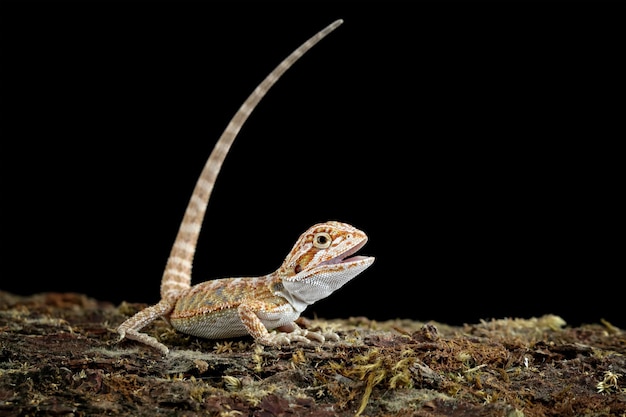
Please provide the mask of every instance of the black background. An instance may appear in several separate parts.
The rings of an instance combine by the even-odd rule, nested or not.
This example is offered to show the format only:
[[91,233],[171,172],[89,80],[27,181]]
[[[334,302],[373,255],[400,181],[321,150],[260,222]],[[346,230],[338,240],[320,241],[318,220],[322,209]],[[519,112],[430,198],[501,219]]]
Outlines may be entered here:
[[303,41],[338,17],[346,22],[299,61],[270,92],[247,122],[225,162],[207,212],[194,267],[194,283],[225,276],[256,276],[277,268],[300,233],[313,223],[336,218],[366,230],[371,240],[362,252],[378,257],[373,266],[333,295],[309,308],[305,314],[326,317],[366,316],[380,320],[399,317],[462,324],[482,319],[560,314],[571,326],[606,319],[624,328],[624,243],[623,63],[619,13],[607,4],[561,3],[260,3],[184,3],[3,5],[2,43],[1,242],[0,289],[20,294],[49,291],[85,293],[100,300],[156,303],[161,274],[192,188],[212,146],[240,104],[270,70]]

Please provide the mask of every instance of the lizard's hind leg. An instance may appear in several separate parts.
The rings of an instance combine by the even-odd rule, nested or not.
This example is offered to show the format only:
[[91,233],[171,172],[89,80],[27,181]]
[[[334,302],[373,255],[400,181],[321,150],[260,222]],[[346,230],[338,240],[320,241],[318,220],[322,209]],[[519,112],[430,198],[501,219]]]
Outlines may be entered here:
[[168,300],[162,300],[157,304],[144,309],[140,311],[133,316],[122,323],[117,329],[121,340],[125,338],[132,339],[153,347],[162,352],[163,355],[167,355],[169,350],[165,345],[161,343],[155,338],[139,331],[140,330],[158,318],[165,316],[173,309],[173,305]]

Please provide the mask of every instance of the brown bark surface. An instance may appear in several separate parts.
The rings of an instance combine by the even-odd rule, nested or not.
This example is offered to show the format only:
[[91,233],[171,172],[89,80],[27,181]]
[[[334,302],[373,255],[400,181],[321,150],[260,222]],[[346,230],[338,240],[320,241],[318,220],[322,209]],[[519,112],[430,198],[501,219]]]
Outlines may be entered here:
[[162,319],[144,329],[171,348],[167,358],[150,348],[131,341],[119,342],[115,327],[144,305],[124,304],[117,306],[75,294],[46,293],[23,297],[0,291],[0,416],[39,415],[80,416],[128,415],[137,416],[302,416],[626,416],[626,332],[606,322],[571,328],[554,314],[537,318],[490,320],[458,327],[405,320],[377,322],[363,318],[340,320],[302,320],[301,325],[313,330],[334,330],[341,336],[341,342],[298,344],[277,348],[256,346],[249,337],[227,341],[208,341],[176,333]]

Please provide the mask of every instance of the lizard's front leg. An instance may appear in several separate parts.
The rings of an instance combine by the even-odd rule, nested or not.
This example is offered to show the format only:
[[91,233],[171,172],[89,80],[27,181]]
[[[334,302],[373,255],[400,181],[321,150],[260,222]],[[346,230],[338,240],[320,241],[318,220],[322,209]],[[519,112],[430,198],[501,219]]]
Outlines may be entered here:
[[[280,331],[270,333],[259,316],[270,317],[276,314],[280,315],[283,306],[278,306],[266,303],[260,300],[247,300],[239,305],[238,310],[239,317],[250,335],[254,338],[257,343],[268,346],[273,346],[287,344],[295,341],[309,343],[312,339],[321,343],[326,340],[323,335],[300,328],[294,321],[279,325],[276,329]],[[287,303],[284,307],[288,308],[290,307]]]

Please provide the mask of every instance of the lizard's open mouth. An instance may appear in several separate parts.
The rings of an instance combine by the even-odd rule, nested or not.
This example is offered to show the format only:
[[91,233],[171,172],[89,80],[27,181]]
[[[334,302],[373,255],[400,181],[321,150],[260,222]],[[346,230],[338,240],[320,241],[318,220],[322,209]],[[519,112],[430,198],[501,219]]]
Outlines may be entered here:
[[366,243],[368,239],[364,239],[360,243],[354,246],[347,251],[340,255],[334,258],[320,264],[324,265],[343,264],[361,261],[363,260],[371,258],[367,256],[355,255],[357,256],[351,256],[363,247]]

